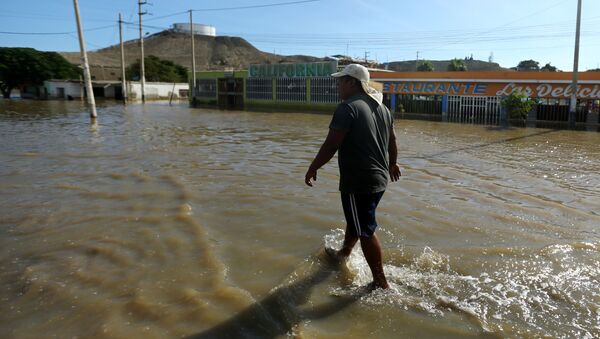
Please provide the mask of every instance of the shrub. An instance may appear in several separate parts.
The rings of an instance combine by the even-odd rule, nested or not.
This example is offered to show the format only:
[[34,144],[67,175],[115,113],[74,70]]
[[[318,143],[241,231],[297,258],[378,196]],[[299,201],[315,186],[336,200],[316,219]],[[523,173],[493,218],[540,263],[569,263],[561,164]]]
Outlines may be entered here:
[[528,114],[538,102],[537,99],[530,98],[526,95],[518,92],[514,92],[509,95],[503,98],[501,102],[501,106],[507,110],[508,115],[510,119],[520,119],[525,120]]

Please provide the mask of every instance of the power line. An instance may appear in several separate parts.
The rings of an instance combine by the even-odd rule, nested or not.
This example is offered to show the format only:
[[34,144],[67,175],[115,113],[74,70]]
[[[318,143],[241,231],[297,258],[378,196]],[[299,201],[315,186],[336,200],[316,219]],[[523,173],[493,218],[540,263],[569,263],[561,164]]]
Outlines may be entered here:
[[[74,34],[78,32],[76,31],[62,32],[18,32],[0,31],[0,34],[15,35],[65,35]],[[107,26],[103,26],[87,29],[83,30],[85,31],[93,31],[105,29],[114,27],[114,25],[105,25]]]
[[[288,2],[276,3],[257,5],[244,6],[232,7],[212,8],[208,8],[192,9],[193,12],[202,12],[217,11],[238,10],[260,8],[271,7],[292,5],[299,4],[315,2],[318,2],[322,0],[302,0],[300,1],[294,1]],[[144,21],[155,21],[161,19],[189,13],[189,11],[180,11],[182,12],[177,12],[156,17],[151,18]]]
[[213,11],[236,10],[247,9],[260,8],[269,7],[282,6],[298,4],[316,2],[321,1],[319,0],[303,0],[299,1],[295,1],[289,2],[277,3],[258,5],[243,6],[235,7],[212,8],[204,9],[195,9],[191,11],[194,11],[198,12],[205,11]]
[[[466,29],[421,31],[387,32],[378,32],[344,33],[339,34],[333,33],[305,33],[301,34],[287,33],[258,33],[236,32],[223,32],[222,34],[234,36],[257,37],[271,39],[279,39],[287,41],[297,40],[342,41],[346,43],[354,41],[373,42],[393,40],[400,41],[422,41],[425,39],[431,39],[444,40],[450,38],[462,39],[466,35],[479,33],[480,38],[499,36],[503,37],[514,31],[518,31],[522,34],[527,31],[530,35],[536,32],[547,34],[548,33],[572,33],[573,20],[558,22],[550,24],[529,25],[521,26],[512,26],[488,31],[482,34],[479,29]],[[596,23],[600,17],[589,18],[586,23],[591,25]]]
[[188,13],[188,11],[181,11],[183,12],[178,12],[165,15],[161,16],[155,17],[145,20],[146,22],[149,21],[153,21],[161,19],[178,15],[180,15]]
[[[54,21],[61,21],[72,20],[72,18],[61,17],[49,16],[25,15],[24,15],[23,15],[0,14],[0,17],[14,18],[18,19],[22,19],[41,20],[39,19]],[[102,19],[88,19],[85,21],[90,22],[110,22],[114,20]]]

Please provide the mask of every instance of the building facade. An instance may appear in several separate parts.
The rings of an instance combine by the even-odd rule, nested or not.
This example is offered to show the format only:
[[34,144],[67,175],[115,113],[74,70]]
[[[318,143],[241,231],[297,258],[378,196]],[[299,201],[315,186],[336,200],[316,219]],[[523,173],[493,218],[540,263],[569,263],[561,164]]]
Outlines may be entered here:
[[[569,72],[376,72],[371,72],[372,79],[382,83],[386,103],[395,112],[412,116],[450,121],[489,124],[499,124],[503,108],[501,104],[503,98],[513,93],[521,93],[537,103],[529,114],[528,120],[554,122],[560,123],[568,121],[570,99],[573,92],[571,84],[573,73]],[[600,72],[582,72],[578,74],[576,123],[598,124],[598,116],[600,109]]]
[[292,63],[251,65],[248,70],[230,71],[197,72],[194,95],[191,99],[193,106],[218,107],[224,109],[276,110],[307,111],[332,111],[339,101],[336,82],[330,75],[337,70],[337,62],[333,62]]
[[[384,101],[397,116],[457,122],[497,125],[508,119],[501,100],[512,93],[522,93],[535,102],[534,109],[529,113],[528,120],[562,123],[569,120],[569,103],[572,92],[571,83],[573,74],[569,72],[392,72],[381,70],[371,70],[371,79],[383,85]],[[339,101],[335,79],[329,75],[338,69],[337,61],[327,62],[250,65],[248,70],[216,72],[197,72],[194,94],[191,98],[192,105],[235,109],[311,111],[332,112]],[[577,93],[577,107],[576,122],[599,125],[600,97],[600,72],[580,72]]]

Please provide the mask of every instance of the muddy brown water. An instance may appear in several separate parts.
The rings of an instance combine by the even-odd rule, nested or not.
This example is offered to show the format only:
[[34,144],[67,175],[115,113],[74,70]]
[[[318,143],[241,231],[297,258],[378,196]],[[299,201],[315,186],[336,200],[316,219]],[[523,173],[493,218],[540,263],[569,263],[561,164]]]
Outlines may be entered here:
[[0,101],[0,338],[77,337],[118,338],[163,338],[189,336],[200,338],[327,338],[600,337],[600,133],[543,129],[501,129],[479,126],[396,120],[403,177],[387,189],[378,212],[385,265],[393,290],[368,293],[361,287],[370,281],[370,272],[358,247],[346,265],[338,266],[328,261],[321,248],[341,245],[344,221],[337,186],[337,166],[334,160],[320,171],[315,188],[307,188],[302,181],[306,169],[327,132],[329,115],[214,111],[157,103],[124,107],[108,102],[100,104],[98,124],[92,125],[80,102]]

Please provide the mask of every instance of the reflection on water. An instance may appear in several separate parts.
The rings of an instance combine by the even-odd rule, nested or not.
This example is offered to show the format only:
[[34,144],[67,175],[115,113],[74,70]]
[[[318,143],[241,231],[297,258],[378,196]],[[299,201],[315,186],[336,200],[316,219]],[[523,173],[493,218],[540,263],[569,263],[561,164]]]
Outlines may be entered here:
[[293,336],[326,338],[373,337],[600,337],[600,210],[600,133],[538,129],[502,129],[418,121],[396,121],[404,178],[390,186],[379,208],[380,236],[385,248],[385,268],[395,289],[368,293],[362,288],[371,278],[359,248],[346,265],[335,266],[323,256],[322,245],[340,246],[342,239],[343,216],[337,190],[337,171],[335,160],[321,171],[315,189],[303,186],[304,172],[326,134],[328,115],[231,112],[220,112],[159,104],[121,106],[106,104],[100,107],[98,123],[91,126],[85,109],[77,102],[0,101],[0,214],[0,336],[20,338],[45,336],[74,337],[270,337]]

